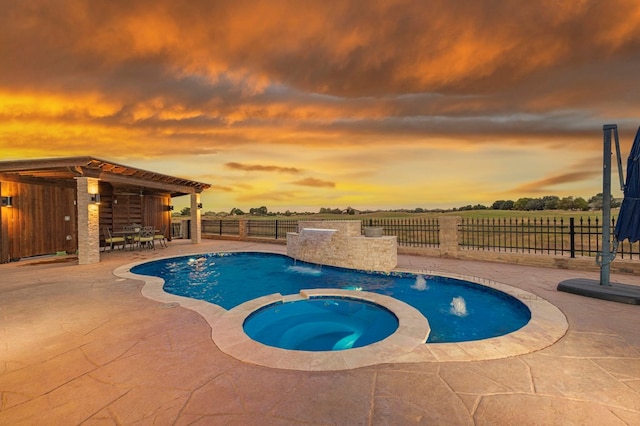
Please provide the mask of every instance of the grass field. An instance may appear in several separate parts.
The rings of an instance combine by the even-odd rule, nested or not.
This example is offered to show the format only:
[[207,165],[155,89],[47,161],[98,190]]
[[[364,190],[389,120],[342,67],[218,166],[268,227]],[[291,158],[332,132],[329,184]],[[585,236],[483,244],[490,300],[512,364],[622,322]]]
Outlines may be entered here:
[[[251,215],[219,217],[221,216],[203,216],[204,219],[240,219],[263,220],[287,219],[292,220],[341,220],[354,219],[364,220],[368,219],[423,218],[433,218],[443,216],[457,216],[465,218],[536,218],[541,219],[566,218],[570,217],[588,219],[601,219],[602,215],[602,211],[581,211],[559,210],[525,211],[503,210],[496,210],[489,209],[485,210],[479,210],[461,211],[441,213],[416,213],[385,211],[370,213],[352,215],[338,214],[326,214],[296,215],[286,216],[282,215],[270,216],[257,216]],[[612,217],[617,217],[619,209],[612,209]]]

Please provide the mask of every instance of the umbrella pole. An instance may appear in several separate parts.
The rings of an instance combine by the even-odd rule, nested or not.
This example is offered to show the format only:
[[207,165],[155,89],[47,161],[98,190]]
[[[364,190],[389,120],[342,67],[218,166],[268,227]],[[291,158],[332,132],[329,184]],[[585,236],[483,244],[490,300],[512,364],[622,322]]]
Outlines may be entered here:
[[613,131],[617,140],[617,125],[608,124],[603,126],[604,138],[603,145],[603,200],[602,207],[603,211],[602,222],[602,251],[600,255],[600,285],[606,286],[610,286],[610,264],[613,259],[610,248],[611,232],[611,162],[612,153],[611,132]]

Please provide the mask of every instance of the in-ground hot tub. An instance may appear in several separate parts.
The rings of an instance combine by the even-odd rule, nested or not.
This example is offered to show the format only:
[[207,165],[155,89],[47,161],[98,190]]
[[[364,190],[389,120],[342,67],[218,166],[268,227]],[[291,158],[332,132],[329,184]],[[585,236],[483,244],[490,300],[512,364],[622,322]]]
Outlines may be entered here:
[[307,299],[286,302],[279,302],[260,308],[247,317],[243,325],[245,333],[254,340],[269,346],[292,350],[317,351],[330,351],[343,350],[361,347],[383,340],[395,332],[399,324],[398,318],[389,310],[377,304],[364,300],[332,296],[318,296]]

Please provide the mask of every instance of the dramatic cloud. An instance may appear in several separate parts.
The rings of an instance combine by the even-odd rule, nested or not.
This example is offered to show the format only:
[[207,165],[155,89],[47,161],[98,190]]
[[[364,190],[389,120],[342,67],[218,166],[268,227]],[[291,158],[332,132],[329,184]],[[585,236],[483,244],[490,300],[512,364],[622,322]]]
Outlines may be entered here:
[[[430,202],[450,205],[489,202],[491,194],[514,190],[532,193],[557,189],[596,192],[598,167],[566,171],[557,159],[569,155],[574,163],[601,154],[602,124],[617,123],[625,149],[639,123],[640,4],[630,0],[474,1],[349,0],[340,2],[279,0],[105,1],[0,0],[0,58],[0,148],[7,159],[61,155],[93,155],[137,163],[176,159],[164,172],[197,179],[216,174],[215,203],[229,207],[262,196],[279,205],[321,205],[326,196],[341,202],[361,201],[369,207],[405,205],[412,195],[398,177],[427,190],[420,196]],[[475,169],[442,168],[435,163],[426,171],[404,152],[424,158],[438,157],[485,164]],[[313,192],[304,198],[287,192],[288,181],[278,175],[304,172],[322,178],[297,182]],[[455,191],[441,191],[442,186],[459,184],[459,179],[477,183]],[[236,171],[271,173],[268,182],[248,173],[241,177]],[[331,158],[354,160],[337,165],[327,162]],[[502,162],[488,154],[509,152]],[[438,181],[438,191],[424,183]]]

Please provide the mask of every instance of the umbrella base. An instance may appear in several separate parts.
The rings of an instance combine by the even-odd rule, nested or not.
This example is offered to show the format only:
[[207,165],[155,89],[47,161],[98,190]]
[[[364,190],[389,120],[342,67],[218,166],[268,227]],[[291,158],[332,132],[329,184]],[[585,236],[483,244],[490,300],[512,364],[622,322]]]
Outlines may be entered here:
[[557,291],[562,291],[588,297],[629,304],[640,305],[640,286],[631,285],[616,283],[612,283],[608,286],[600,285],[600,282],[595,280],[578,278],[565,280],[559,283],[557,287]]

